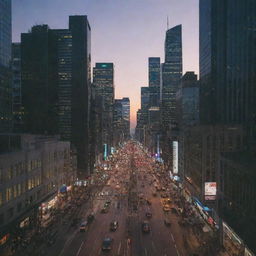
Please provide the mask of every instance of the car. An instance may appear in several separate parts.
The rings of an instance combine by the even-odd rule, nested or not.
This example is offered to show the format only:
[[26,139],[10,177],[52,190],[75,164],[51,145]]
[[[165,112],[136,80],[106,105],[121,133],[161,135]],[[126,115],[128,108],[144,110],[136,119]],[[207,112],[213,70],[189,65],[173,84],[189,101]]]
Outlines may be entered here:
[[111,203],[111,201],[106,201],[104,204],[105,209],[107,206],[108,208]]
[[150,212],[146,212],[145,216],[148,218],[151,218],[152,217],[152,213]]
[[178,210],[174,207],[172,207],[171,210],[171,212],[178,215]]
[[110,230],[112,231],[116,231],[118,227],[118,221],[112,221],[110,224]]
[[147,233],[151,232],[150,231],[150,229],[149,222],[147,221],[143,221],[141,228],[142,226],[142,232]]
[[94,214],[90,213],[92,214],[90,214],[87,216],[87,220],[88,222],[92,222],[94,219]]
[[163,211],[168,212],[171,210],[170,206],[166,204],[163,206]]
[[169,219],[165,219],[164,222],[164,224],[168,227],[172,226],[171,225],[171,221]]
[[163,198],[167,198],[169,196],[165,193],[162,193],[161,196]]
[[171,204],[172,202],[172,200],[170,198],[166,198],[165,201],[167,204]]
[[112,248],[113,239],[109,237],[107,237],[103,239],[102,246],[102,250],[105,251],[110,251]]
[[80,228],[80,232],[85,232],[88,228],[88,223],[89,222],[85,221],[81,223]]
[[147,199],[146,200],[147,204],[150,205],[151,205],[151,201]]
[[101,213],[108,213],[109,210],[108,207],[104,207],[101,209]]
[[151,194],[155,197],[158,195],[156,194],[158,193],[154,192]]

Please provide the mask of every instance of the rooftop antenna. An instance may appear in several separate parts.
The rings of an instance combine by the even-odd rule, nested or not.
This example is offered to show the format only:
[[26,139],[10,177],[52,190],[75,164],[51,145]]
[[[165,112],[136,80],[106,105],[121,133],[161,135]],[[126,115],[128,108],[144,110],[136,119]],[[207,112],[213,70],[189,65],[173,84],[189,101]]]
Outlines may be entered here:
[[167,30],[169,30],[169,18],[167,14]]

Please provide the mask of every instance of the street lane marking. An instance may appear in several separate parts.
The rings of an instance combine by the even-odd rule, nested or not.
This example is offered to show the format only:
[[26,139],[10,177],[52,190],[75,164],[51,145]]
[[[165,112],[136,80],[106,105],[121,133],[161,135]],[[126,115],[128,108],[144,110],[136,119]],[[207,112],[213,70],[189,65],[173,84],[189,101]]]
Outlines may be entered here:
[[64,245],[62,250],[59,255],[60,256],[64,253],[66,249],[71,243],[75,237],[77,233],[77,232],[76,230],[68,240],[67,239]]
[[171,233],[171,236],[174,243],[175,241],[173,235]]
[[77,253],[76,256],[78,256],[84,243],[84,240],[81,244]]
[[120,255],[121,245],[122,245],[120,241],[118,251],[118,255]]
[[145,255],[147,256],[147,252],[146,248],[144,248],[145,252]]
[[152,246],[154,251],[156,251],[156,248],[154,242],[152,240]]

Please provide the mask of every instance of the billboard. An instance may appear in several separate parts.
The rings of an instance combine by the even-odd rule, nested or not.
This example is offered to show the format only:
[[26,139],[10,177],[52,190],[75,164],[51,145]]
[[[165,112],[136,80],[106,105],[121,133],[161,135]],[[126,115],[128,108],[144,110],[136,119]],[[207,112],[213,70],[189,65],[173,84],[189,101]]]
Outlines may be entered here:
[[177,174],[178,172],[178,141],[173,141],[173,174]]
[[216,199],[217,187],[217,183],[215,182],[205,182],[205,200],[214,200]]

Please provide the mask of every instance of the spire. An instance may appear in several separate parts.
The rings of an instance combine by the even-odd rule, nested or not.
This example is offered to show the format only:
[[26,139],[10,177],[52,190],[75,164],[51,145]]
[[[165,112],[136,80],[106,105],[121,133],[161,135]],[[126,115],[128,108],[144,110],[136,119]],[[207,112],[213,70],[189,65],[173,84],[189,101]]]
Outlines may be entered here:
[[169,18],[167,14],[167,30],[169,30]]

